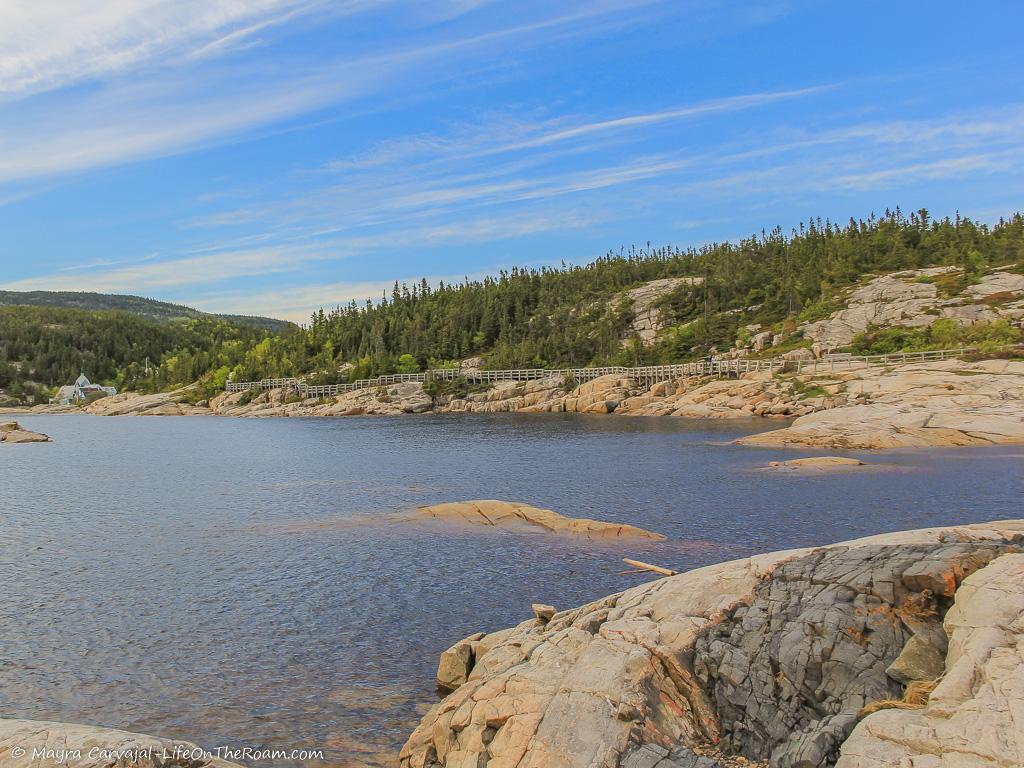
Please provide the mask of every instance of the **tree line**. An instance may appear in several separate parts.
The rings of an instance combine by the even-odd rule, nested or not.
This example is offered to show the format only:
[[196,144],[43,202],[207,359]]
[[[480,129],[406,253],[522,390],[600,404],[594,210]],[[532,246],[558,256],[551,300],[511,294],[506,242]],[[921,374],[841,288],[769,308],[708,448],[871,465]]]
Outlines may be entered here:
[[[127,389],[150,391],[201,381],[200,392],[213,393],[230,376],[237,380],[303,375],[313,382],[326,383],[441,366],[478,355],[492,368],[672,363],[729,347],[747,323],[795,329],[798,322],[823,317],[835,309],[836,292],[870,274],[939,265],[958,265],[967,283],[988,268],[1024,262],[1024,216],[1018,213],[991,226],[961,216],[933,219],[925,209],[906,215],[898,209],[841,224],[815,217],[786,233],[780,228],[758,233],[735,243],[714,243],[695,248],[644,245],[609,253],[590,264],[511,269],[483,279],[431,286],[424,280],[410,286],[398,283],[381,298],[316,312],[305,327],[271,333],[217,317],[163,323],[125,313],[27,307],[0,307],[0,390],[44,389],[71,382],[81,369],[94,380]],[[684,285],[660,300],[659,307],[670,326],[656,345],[644,347],[631,337],[629,306],[613,298],[633,286],[664,277],[701,277],[699,284]]]
[[[377,300],[316,312],[302,333],[280,339],[257,358],[247,359],[236,373],[243,378],[317,371],[323,380],[335,380],[340,361],[356,365],[349,378],[426,368],[480,354],[492,368],[668,363],[695,358],[716,347],[729,348],[742,325],[792,322],[828,315],[836,290],[871,274],[936,265],[961,266],[967,281],[987,268],[1024,261],[1024,218],[1019,213],[990,227],[961,216],[933,220],[925,209],[906,215],[898,209],[841,224],[814,218],[785,234],[780,227],[733,243],[715,243],[696,248],[642,246],[607,254],[589,265],[512,269],[484,279],[431,287],[425,280],[411,286],[396,284],[390,293]],[[662,300],[661,307],[672,328],[656,346],[644,349],[629,340],[630,312],[625,303],[610,300],[631,286],[664,277],[700,277],[702,284],[681,287]]]

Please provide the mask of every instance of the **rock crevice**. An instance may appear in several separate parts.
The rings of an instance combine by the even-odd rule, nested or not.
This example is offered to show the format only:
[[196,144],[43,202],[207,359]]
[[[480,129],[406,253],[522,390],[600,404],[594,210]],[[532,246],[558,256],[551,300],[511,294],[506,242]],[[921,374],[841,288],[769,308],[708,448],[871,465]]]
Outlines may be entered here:
[[[430,710],[399,755],[403,768],[474,766],[533,768],[583,768],[597,765],[630,768],[712,768],[756,763],[797,768],[833,765],[864,704],[901,696],[904,679],[925,673],[903,655],[912,638],[942,654],[941,618],[961,583],[1017,547],[1024,535],[1024,521],[898,533],[819,549],[779,552],[704,568],[644,585],[575,609],[555,613],[546,623],[533,618],[513,628],[468,638],[448,652],[460,659],[450,680],[454,691]],[[902,661],[902,678],[893,674]]]

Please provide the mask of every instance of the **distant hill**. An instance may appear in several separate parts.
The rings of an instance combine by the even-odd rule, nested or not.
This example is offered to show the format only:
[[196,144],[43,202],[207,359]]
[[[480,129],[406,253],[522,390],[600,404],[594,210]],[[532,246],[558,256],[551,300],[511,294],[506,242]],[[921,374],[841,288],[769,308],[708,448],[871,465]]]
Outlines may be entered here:
[[66,308],[99,311],[122,311],[145,318],[163,321],[170,321],[213,317],[273,332],[282,332],[294,327],[292,323],[278,319],[254,316],[209,314],[190,307],[129,295],[120,295],[83,292],[59,292],[43,291],[17,292],[0,290],[0,306],[28,306]]

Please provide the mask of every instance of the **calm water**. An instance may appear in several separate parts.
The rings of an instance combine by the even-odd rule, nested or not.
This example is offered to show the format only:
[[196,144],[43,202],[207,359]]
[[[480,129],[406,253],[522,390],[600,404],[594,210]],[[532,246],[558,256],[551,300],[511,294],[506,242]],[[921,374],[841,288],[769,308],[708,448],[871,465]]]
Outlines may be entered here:
[[[759,551],[822,543],[889,530],[1020,516],[1024,450],[1011,448],[884,454],[867,459],[889,465],[886,471],[799,478],[757,471],[767,460],[811,454],[735,447],[729,440],[768,425],[692,424],[683,420],[521,415],[326,419],[21,417],[22,424],[51,434],[54,444],[0,447],[0,716],[80,721],[219,745],[324,749],[331,765],[375,765],[388,760],[435,697],[433,679],[438,652],[470,632],[501,628],[529,617],[535,600],[566,608],[638,583],[643,577],[620,574],[624,555],[685,569]],[[482,533],[395,523],[393,513],[426,503],[475,498],[518,499],[567,514],[630,522],[669,535],[665,544],[597,545],[534,534]]]

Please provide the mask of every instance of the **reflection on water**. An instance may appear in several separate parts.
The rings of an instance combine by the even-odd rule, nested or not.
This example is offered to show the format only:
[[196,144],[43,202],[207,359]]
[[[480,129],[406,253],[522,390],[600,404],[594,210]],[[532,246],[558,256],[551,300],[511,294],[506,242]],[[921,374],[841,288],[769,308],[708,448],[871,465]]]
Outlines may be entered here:
[[[809,476],[751,471],[769,461],[812,453],[736,447],[728,441],[761,425],[695,424],[673,419],[482,416],[248,420],[185,418],[24,417],[26,427],[48,432],[56,442],[0,450],[0,622],[0,715],[79,721],[220,745],[324,749],[330,765],[386,765],[435,695],[433,676],[439,651],[471,632],[496,629],[529,618],[532,601],[568,607],[624,588],[650,577],[623,574],[623,555],[684,569],[760,551],[828,542],[887,530],[1017,516],[1022,485],[1020,449],[980,449],[859,456],[904,470]],[[396,524],[396,514],[420,504],[475,498],[515,499],[573,515],[632,523],[670,536],[668,542],[582,542],[544,535]]]

